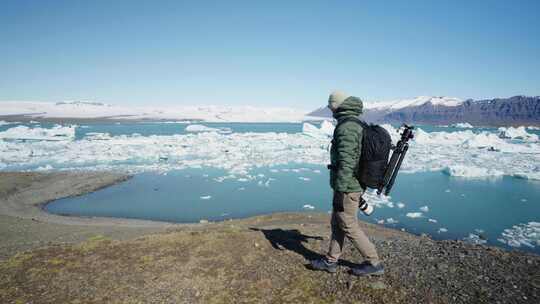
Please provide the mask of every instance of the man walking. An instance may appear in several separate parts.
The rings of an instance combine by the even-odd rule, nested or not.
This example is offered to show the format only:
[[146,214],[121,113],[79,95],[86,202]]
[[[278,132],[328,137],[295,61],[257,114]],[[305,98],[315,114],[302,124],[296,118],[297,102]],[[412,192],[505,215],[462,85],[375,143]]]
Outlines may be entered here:
[[331,227],[332,233],[329,250],[325,257],[311,261],[312,268],[316,270],[322,270],[334,273],[337,269],[337,263],[343,250],[345,237],[347,237],[366,260],[352,269],[352,273],[357,276],[372,275],[382,275],[384,271],[375,247],[360,228],[358,224],[357,214],[363,189],[355,175],[355,170],[360,158],[362,135],[362,126],[358,123],[347,119],[353,117],[357,118],[362,112],[363,104],[359,98],[336,91],[329,96],[328,105],[338,123],[334,131],[330,154],[331,162],[329,166],[330,172],[330,185],[333,190],[333,209],[331,217]]

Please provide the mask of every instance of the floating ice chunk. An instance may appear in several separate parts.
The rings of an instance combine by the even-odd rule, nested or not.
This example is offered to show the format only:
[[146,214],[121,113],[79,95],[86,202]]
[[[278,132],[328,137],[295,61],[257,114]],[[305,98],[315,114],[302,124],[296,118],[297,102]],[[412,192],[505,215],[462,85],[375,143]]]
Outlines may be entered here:
[[410,218],[419,218],[423,216],[422,212],[409,212],[411,213],[407,213],[406,216]]
[[538,135],[529,133],[526,130],[524,126],[519,126],[521,127],[513,128],[515,127],[510,127],[506,128],[502,127],[498,129],[500,138],[511,139],[516,139],[525,141],[530,142],[535,142],[539,141],[539,139]]
[[398,221],[392,218],[388,218],[387,220],[386,218],[386,222],[389,224],[397,224],[398,222]]
[[72,141],[75,137],[75,126],[69,126],[65,127],[58,125],[56,125],[49,129],[38,127],[32,128],[25,126],[18,126],[10,128],[0,133],[0,139],[25,140],[35,140],[58,141]]
[[316,169],[311,171],[314,173],[319,174],[322,172],[320,170]]
[[439,228],[438,231],[438,233],[443,233],[448,232],[448,229],[443,227],[444,228]]
[[429,222],[435,223],[439,222],[435,219],[430,219],[432,218],[428,219]]
[[452,191],[450,189],[446,189],[445,191],[446,193],[450,193]]
[[21,122],[10,122],[2,120],[0,120],[0,126],[14,124],[18,124]]
[[310,181],[311,179],[307,177],[299,177],[300,180],[306,181]]
[[478,235],[477,234],[469,233],[469,235],[463,239],[465,241],[470,243],[480,245],[478,244],[483,244],[487,243],[487,240],[484,239]]
[[466,122],[464,123],[458,123],[451,125],[451,127],[458,128],[473,128],[475,127],[470,124]]
[[308,204],[304,204],[303,207],[303,209],[312,210],[316,208],[312,205]]
[[519,201],[523,202],[527,202],[527,199],[524,199],[524,198]]
[[398,208],[402,209],[403,208],[405,207],[405,204],[400,202],[396,204]]
[[48,165],[38,167],[36,170],[37,171],[49,171],[54,169],[51,165],[47,164]]
[[423,206],[419,208],[419,210],[425,213],[429,211],[429,207],[427,206]]
[[506,229],[502,232],[500,239],[509,246],[516,247],[526,246],[532,248],[540,245],[540,222],[531,222],[524,224],[514,225],[512,228]]
[[203,200],[208,200],[212,198],[212,196],[208,195],[206,196],[201,196],[200,199]]
[[213,128],[202,125],[195,124],[193,125],[188,125],[185,129],[185,131],[190,132],[211,132],[226,133],[230,133],[232,132],[230,128]]
[[451,165],[444,168],[444,172],[451,176],[467,178],[476,178],[497,177],[501,177],[505,173],[496,169],[477,167],[472,166],[456,165]]

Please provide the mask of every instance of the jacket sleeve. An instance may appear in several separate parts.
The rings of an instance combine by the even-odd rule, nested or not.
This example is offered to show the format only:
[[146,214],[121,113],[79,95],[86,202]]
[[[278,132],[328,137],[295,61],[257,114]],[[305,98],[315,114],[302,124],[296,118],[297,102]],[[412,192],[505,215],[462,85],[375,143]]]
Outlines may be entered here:
[[360,155],[359,146],[362,139],[361,135],[362,127],[359,128],[354,122],[348,122],[339,127],[336,131],[335,138],[336,150],[337,170],[336,175],[335,190],[341,192],[347,192],[352,181],[356,179],[355,175],[355,171]]

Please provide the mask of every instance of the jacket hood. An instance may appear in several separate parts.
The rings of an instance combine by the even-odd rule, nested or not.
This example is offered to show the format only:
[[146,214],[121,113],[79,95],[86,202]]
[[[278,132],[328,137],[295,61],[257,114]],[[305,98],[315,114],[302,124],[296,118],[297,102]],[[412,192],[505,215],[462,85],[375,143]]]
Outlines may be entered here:
[[340,105],[339,106],[333,114],[333,117],[339,120],[345,117],[353,116],[356,117],[362,114],[363,107],[363,103],[361,99],[357,97],[353,96],[350,96]]

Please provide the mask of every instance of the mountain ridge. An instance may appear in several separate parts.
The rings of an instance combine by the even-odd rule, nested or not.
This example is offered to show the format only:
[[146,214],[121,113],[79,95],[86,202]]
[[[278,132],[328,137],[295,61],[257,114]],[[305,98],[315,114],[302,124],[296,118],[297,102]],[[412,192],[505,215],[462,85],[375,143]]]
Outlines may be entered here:
[[[540,96],[530,96],[518,95],[507,98],[497,98],[477,100],[470,99],[462,100],[450,97],[422,96],[412,99],[399,100],[395,102],[381,102],[372,104],[366,103],[363,116],[364,120],[374,123],[404,123],[445,125],[465,122],[479,126],[540,125]],[[331,112],[324,107],[314,110],[306,116],[326,118],[331,117]]]

